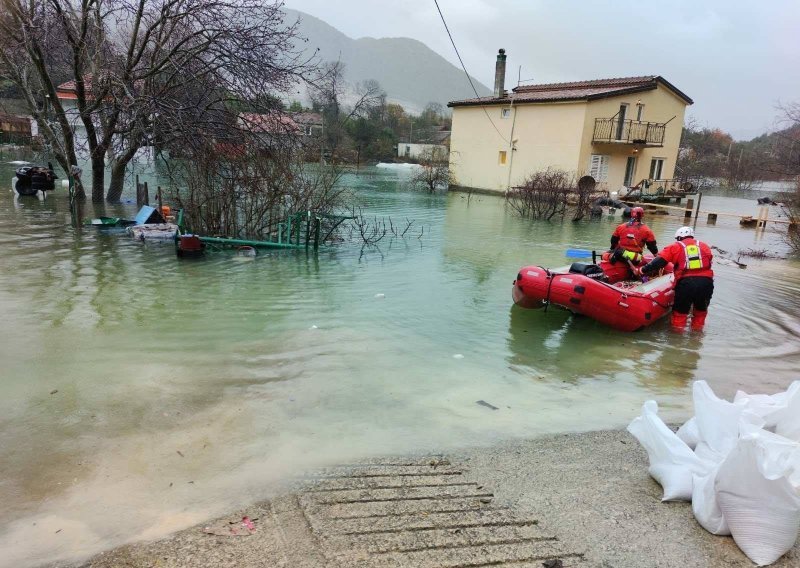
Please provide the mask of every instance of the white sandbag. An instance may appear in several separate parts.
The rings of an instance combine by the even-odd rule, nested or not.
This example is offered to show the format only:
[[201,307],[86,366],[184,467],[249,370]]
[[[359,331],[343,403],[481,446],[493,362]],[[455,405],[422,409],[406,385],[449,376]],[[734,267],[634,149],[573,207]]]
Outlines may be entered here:
[[786,391],[771,395],[749,394],[742,391],[737,391],[733,403],[744,404],[747,410],[756,414],[765,420],[764,428],[774,431],[777,425],[778,419],[786,412],[783,412],[789,405],[800,404],[800,381],[794,381]]
[[800,531],[800,491],[790,483],[790,476],[800,468],[800,444],[764,430],[745,432],[720,467],[715,484],[718,505],[738,546],[752,561],[761,566],[773,563],[793,547]]
[[702,441],[696,445],[694,452],[696,456],[702,460],[708,462],[716,467],[723,462],[727,455],[712,449],[706,442]]
[[795,381],[787,392],[786,403],[785,407],[774,412],[771,416],[775,421],[775,432],[796,442],[800,442],[800,381]]
[[694,450],[700,440],[699,439],[699,430],[698,430],[695,417],[692,417],[680,427],[676,433],[679,438],[683,441],[693,450]]
[[713,465],[698,458],[692,451],[657,415],[658,407],[656,401],[646,401],[642,408],[642,415],[631,422],[627,429],[642,445],[647,452],[650,464],[649,473],[662,487],[664,492],[662,501],[681,500],[689,501],[692,497],[693,474],[704,475]]
[[696,519],[701,526],[711,533],[717,535],[731,535],[730,530],[720,509],[717,500],[715,488],[715,483],[719,466],[715,466],[707,475],[693,475],[692,510]]
[[759,427],[763,426],[764,420],[755,414],[747,410],[744,402],[732,403],[719,398],[715,395],[709,385],[704,381],[696,381],[693,385],[693,397],[696,423],[699,434],[699,440],[708,444],[711,449],[725,457],[736,444],[739,437],[740,424],[743,422],[755,425]]

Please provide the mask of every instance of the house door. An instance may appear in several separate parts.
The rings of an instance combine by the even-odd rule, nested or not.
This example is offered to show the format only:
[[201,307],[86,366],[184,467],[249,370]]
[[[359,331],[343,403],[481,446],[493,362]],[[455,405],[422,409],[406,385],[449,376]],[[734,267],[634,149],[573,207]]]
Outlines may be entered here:
[[633,184],[633,177],[635,172],[636,158],[635,156],[628,156],[627,160],[624,181],[624,185],[627,187],[631,187]]
[[618,114],[617,130],[616,135],[616,140],[623,140],[625,122],[628,104],[621,104]]

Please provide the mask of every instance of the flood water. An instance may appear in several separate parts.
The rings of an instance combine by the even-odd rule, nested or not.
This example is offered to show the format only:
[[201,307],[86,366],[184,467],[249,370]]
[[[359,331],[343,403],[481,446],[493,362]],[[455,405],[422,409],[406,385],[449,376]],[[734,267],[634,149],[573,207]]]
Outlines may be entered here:
[[[705,378],[720,395],[731,396],[738,389],[773,393],[797,379],[800,366],[800,265],[792,261],[743,259],[749,268],[717,267],[716,290],[704,335],[671,334],[665,320],[633,335],[617,332],[559,310],[527,311],[511,307],[510,286],[519,268],[526,264],[563,265],[565,248],[604,248],[617,221],[529,222],[509,214],[501,198],[457,193],[433,196],[407,191],[404,174],[373,168],[346,177],[368,214],[412,220],[425,228],[423,237],[381,242],[378,250],[347,243],[319,252],[264,252],[251,262],[214,252],[201,261],[177,261],[172,246],[143,245],[122,235],[71,229],[66,193],[59,189],[43,200],[15,197],[7,188],[14,166],[2,164],[0,202],[0,361],[0,566],[22,566],[78,557],[133,539],[152,538],[270,495],[285,479],[316,464],[353,462],[366,456],[447,449],[545,433],[623,427],[648,398],[657,397],[669,419],[678,420],[690,414],[690,381]],[[778,228],[761,236],[722,216],[715,227],[697,224],[699,238],[733,252],[747,247],[786,251]],[[704,195],[702,208],[756,214],[755,200]],[[662,245],[668,243],[683,219],[674,216],[647,218]],[[499,409],[475,404],[482,399]]]

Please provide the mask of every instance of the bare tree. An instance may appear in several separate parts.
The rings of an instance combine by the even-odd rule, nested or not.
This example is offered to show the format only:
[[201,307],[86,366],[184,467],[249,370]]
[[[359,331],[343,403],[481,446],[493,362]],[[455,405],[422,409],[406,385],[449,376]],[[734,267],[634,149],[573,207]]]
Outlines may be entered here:
[[[344,230],[349,229],[348,239],[356,241],[367,247],[376,247],[386,236],[391,241],[395,239],[401,240],[415,236],[420,240],[424,235],[424,225],[415,225],[415,221],[407,218],[403,221],[398,221],[388,217],[375,217],[369,218],[364,216],[363,211],[359,208],[353,208],[349,221]],[[419,232],[416,231],[419,226]]]
[[724,165],[722,173],[722,179],[725,186],[729,189],[739,191],[745,191],[753,189],[761,178],[758,165],[752,154],[741,148],[737,154],[730,155]]
[[782,131],[776,133],[777,139],[773,150],[776,167],[774,172],[783,178],[800,176],[800,101],[781,105],[777,108],[781,114],[778,122],[783,127]]
[[506,198],[512,209],[522,216],[527,218],[549,220],[558,215],[564,216],[568,203],[568,196],[575,186],[575,176],[563,170],[549,168],[533,174],[520,186],[507,193]]
[[780,175],[789,178],[794,178],[795,189],[787,201],[787,212],[792,224],[788,227],[787,241],[795,255],[800,254],[800,101],[780,106],[781,113],[781,122],[787,127],[781,134],[779,147],[776,151],[778,167]]
[[[354,119],[367,116],[376,109],[385,108],[386,94],[376,80],[369,80],[352,87],[344,80],[345,70],[345,65],[340,61],[325,63],[321,78],[315,81],[311,93],[312,104],[314,108],[321,110],[323,116],[325,136],[323,141],[330,153],[332,162],[336,161],[337,153],[341,148],[345,138],[345,127]],[[347,98],[352,99],[352,105],[345,102]]]
[[277,236],[279,224],[286,221],[290,215],[310,211],[324,217],[323,235],[327,235],[337,212],[344,209],[349,199],[348,190],[338,184],[341,173],[337,168],[305,164],[298,137],[288,130],[281,134],[266,138],[249,130],[242,130],[238,143],[211,143],[205,147],[193,149],[193,153],[185,159],[166,162],[169,180],[167,193],[170,200],[183,210],[186,224],[191,230],[202,234],[230,238],[269,240]]
[[[297,24],[285,26],[281,0],[275,0],[0,0],[0,60],[4,65],[4,76],[22,90],[27,104],[54,155],[64,169],[79,159],[81,138],[85,137],[86,153],[92,167],[92,200],[102,201],[106,166],[111,167],[107,199],[114,202],[121,196],[126,168],[139,149],[148,146],[170,149],[192,142],[202,145],[235,122],[243,106],[254,112],[276,112],[275,97],[266,95],[287,90],[312,70],[311,64],[292,48]],[[75,103],[74,112],[64,106],[56,91],[60,81],[66,79]],[[75,136],[80,124],[81,136]]]
[[411,182],[412,187],[422,189],[430,193],[434,193],[438,190],[446,190],[451,184],[455,183],[455,179],[451,171],[448,159],[448,152],[446,148],[434,146],[424,150],[419,160],[419,169],[412,175]]
[[596,181],[592,176],[584,175],[579,178],[577,182],[577,189],[575,193],[573,221],[579,221],[589,213],[591,209],[593,201],[599,196],[596,190]]

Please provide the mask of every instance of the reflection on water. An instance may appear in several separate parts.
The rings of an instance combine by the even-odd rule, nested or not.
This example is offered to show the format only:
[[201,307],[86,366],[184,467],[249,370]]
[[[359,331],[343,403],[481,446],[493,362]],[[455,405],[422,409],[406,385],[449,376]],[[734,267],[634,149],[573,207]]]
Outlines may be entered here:
[[563,382],[578,383],[585,380],[594,379],[612,383],[620,381],[634,381],[641,387],[655,392],[668,394],[684,388],[694,378],[703,342],[702,338],[689,336],[671,336],[666,318],[651,327],[647,334],[631,334],[609,329],[586,317],[570,315],[566,310],[555,308],[547,312],[543,310],[526,310],[513,306],[510,311],[510,324],[508,332],[509,362],[512,368],[524,373],[526,369],[537,369],[541,374],[536,378],[557,377]]
[[[527,311],[511,306],[510,285],[519,267],[527,264],[562,265],[566,247],[605,247],[615,221],[534,223],[510,215],[499,198],[456,194],[436,196],[407,192],[398,174],[372,169],[359,176],[347,176],[368,214],[408,218],[425,227],[424,238],[382,242],[379,251],[344,245],[312,255],[290,251],[263,253],[249,263],[219,252],[200,262],[177,261],[171,246],[143,245],[118,234],[70,228],[66,194],[57,190],[45,200],[17,199],[8,191],[0,192],[0,307],[3,317],[0,329],[0,502],[0,565],[16,566],[81,555],[132,538],[153,537],[269,494],[285,479],[305,467],[378,454],[432,450],[544,433],[623,426],[647,399],[657,395],[668,417],[679,419],[687,413],[690,381],[701,377],[726,396],[738,389],[773,392],[798,377],[800,268],[792,262],[751,262],[747,271],[721,266],[705,335],[675,336],[664,320],[637,334],[622,334],[559,310]],[[754,232],[722,219],[716,227],[697,226],[701,238],[731,251],[754,246]],[[669,241],[682,219],[657,217],[649,220],[662,245]],[[708,195],[702,206],[757,210],[754,201]],[[87,203],[87,214],[132,215],[131,205],[95,209]],[[766,232],[762,245],[782,249],[780,233]],[[0,165],[0,179],[11,179],[13,168]],[[476,405],[484,399],[500,410]]]

